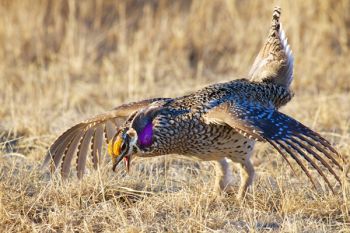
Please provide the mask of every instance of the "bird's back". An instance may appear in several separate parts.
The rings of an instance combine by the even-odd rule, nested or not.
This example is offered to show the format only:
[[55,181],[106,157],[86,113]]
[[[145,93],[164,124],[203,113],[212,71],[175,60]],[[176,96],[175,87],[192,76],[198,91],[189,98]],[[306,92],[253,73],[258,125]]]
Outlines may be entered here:
[[245,101],[257,102],[258,104],[271,106],[271,105],[277,109],[290,101],[293,95],[290,89],[278,84],[273,83],[268,81],[258,82],[251,81],[247,79],[239,79],[228,82],[214,84],[203,88],[189,95],[176,98],[165,105],[172,109],[187,110],[189,115],[193,115],[205,113],[212,108],[228,100],[237,99]]
[[239,157],[244,155],[253,148],[254,140],[245,137],[241,134],[225,124],[218,122],[212,122],[208,124],[204,116],[211,109],[226,101],[234,99],[245,102],[255,102],[259,105],[270,106],[277,108],[287,103],[292,98],[292,93],[284,87],[270,82],[253,82],[246,79],[241,79],[228,82],[211,85],[191,94],[168,101],[162,103],[164,108],[153,120],[154,138],[154,142],[152,146],[146,149],[153,155],[158,154],[167,154],[174,153],[179,154],[192,155],[204,160],[211,160],[217,157]]

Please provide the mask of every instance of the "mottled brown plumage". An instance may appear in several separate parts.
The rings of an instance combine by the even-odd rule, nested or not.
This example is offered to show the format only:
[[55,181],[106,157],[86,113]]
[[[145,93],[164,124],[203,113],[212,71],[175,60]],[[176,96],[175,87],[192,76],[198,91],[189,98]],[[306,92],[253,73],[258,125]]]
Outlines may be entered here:
[[342,169],[337,160],[339,155],[326,139],[292,118],[278,111],[279,108],[289,102],[293,95],[290,89],[290,85],[293,78],[293,57],[286,38],[279,21],[280,9],[275,7],[271,28],[266,42],[256,58],[249,75],[249,79],[243,79],[211,85],[188,95],[176,98],[161,98],[141,101],[120,106],[109,112],[78,124],[65,132],[54,142],[50,148],[44,163],[48,163],[52,160],[55,168],[61,167],[63,178],[68,176],[72,159],[77,155],[77,169],[79,178],[83,176],[86,162],[90,150],[92,155],[92,159],[95,169],[101,159],[101,151],[104,135],[106,141],[110,143],[110,150],[116,166],[122,158],[130,160],[131,156],[145,157],[172,154],[176,154],[195,157],[201,160],[211,160],[218,161],[219,167],[216,186],[226,190],[231,184],[231,172],[226,160],[241,164],[243,181],[239,192],[240,198],[244,195],[248,186],[253,182],[254,169],[250,161],[255,141],[269,142],[288,162],[289,157],[295,160],[308,177],[314,182],[302,159],[311,164],[324,179],[332,190],[334,189],[324,172],[328,171],[340,182],[339,177],[332,165]]

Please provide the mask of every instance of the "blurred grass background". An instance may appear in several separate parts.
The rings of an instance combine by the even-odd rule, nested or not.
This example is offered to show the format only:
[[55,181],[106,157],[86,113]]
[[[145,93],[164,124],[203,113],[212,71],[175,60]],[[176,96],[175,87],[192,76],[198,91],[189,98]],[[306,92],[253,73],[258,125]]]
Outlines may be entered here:
[[[267,214],[262,217],[264,222],[272,212],[273,222],[277,224],[276,231],[297,232],[308,230],[317,232],[319,226],[324,230],[349,231],[349,202],[341,197],[317,195],[308,187],[314,199],[309,200],[310,193],[300,192],[301,186],[308,182],[302,176],[298,178],[299,182],[290,193],[269,195],[277,190],[266,191],[271,177],[285,176],[286,169],[278,170],[282,163],[265,160],[272,152],[263,144],[257,150],[255,163],[259,165],[256,192],[262,194],[242,208],[239,204],[226,197],[211,199],[201,195],[204,188],[195,186],[196,178],[188,188],[174,194],[160,192],[157,196],[137,202],[136,206],[120,207],[117,201],[110,203],[104,199],[96,202],[111,205],[94,214],[77,204],[81,198],[101,195],[93,188],[98,184],[105,185],[97,175],[86,179],[83,184],[75,182],[63,187],[56,184],[47,188],[34,167],[40,163],[48,147],[57,135],[76,122],[126,102],[152,97],[171,97],[185,94],[211,83],[245,77],[268,32],[273,7],[279,4],[282,8],[282,22],[295,58],[295,72],[293,86],[296,96],[284,111],[320,132],[336,144],[340,152],[346,155],[350,153],[350,40],[350,0],[329,1],[317,0],[312,1],[196,0],[125,0],[63,1],[45,0],[28,1],[14,0],[0,0],[0,144],[3,161],[0,176],[0,223],[2,230],[25,231],[112,231],[119,229],[134,231],[186,231],[209,231],[216,228],[225,231],[252,230],[265,230],[256,224],[257,209]],[[107,212],[119,211],[124,216],[122,222],[112,221]],[[125,186],[139,186],[141,181],[135,176],[123,181]],[[155,213],[135,219],[129,220],[130,211]],[[167,207],[166,218],[157,215],[157,210]],[[208,206],[199,210],[192,206],[194,202],[201,206],[203,202]],[[118,183],[112,183],[102,196],[115,188]],[[91,222],[80,216],[90,212]],[[22,158],[19,164],[12,161],[13,156]],[[9,171],[17,171],[20,175],[14,178]],[[55,198],[40,199],[48,193]],[[232,210],[226,205],[235,205],[239,210]],[[316,209],[303,204],[312,202]],[[222,219],[239,219],[234,223]],[[46,205],[36,207],[38,200]],[[24,169],[17,168],[28,164],[32,165]],[[105,180],[109,180],[110,174],[104,174]],[[14,189],[19,193],[15,200]],[[89,190],[92,194],[85,193],[81,190]],[[174,202],[172,198],[178,198],[180,202]],[[277,208],[266,206],[266,202]],[[209,210],[215,217],[207,215]],[[152,184],[159,182],[155,177]],[[40,213],[48,214],[39,218]],[[99,225],[100,221],[108,223]]]
[[[0,116],[13,124],[10,128],[35,134],[47,132],[48,123],[56,119],[57,115],[74,109],[80,112],[92,112],[97,105],[97,111],[108,109],[123,102],[156,96],[168,96],[181,95],[206,84],[245,76],[254,58],[265,39],[270,21],[272,9],[276,2],[215,0],[193,1],[150,1],[131,0],[127,1],[18,1],[1,1],[0,38],[1,102]],[[296,93],[315,95],[322,94],[332,95],[350,91],[349,77],[350,71],[349,61],[350,29],[350,1],[343,1],[281,1],[282,20],[295,57],[295,80],[293,86]],[[33,118],[34,124],[27,124],[28,118]]]

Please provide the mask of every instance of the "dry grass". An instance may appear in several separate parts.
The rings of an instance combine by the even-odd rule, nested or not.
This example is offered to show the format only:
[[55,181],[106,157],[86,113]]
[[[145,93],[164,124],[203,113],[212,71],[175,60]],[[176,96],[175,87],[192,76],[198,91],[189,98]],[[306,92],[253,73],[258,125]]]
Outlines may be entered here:
[[[160,1],[153,0],[87,1],[37,1],[3,0],[0,4],[0,192],[0,232],[32,231],[85,232],[199,232],[273,231],[292,232],[350,232],[350,193],[348,183],[334,196],[325,188],[315,191],[303,174],[294,176],[284,162],[267,145],[259,145],[253,160],[257,165],[257,175],[251,194],[244,203],[238,203],[233,197],[213,195],[211,191],[214,170],[210,163],[199,163],[176,159],[171,156],[135,162],[130,175],[125,175],[124,170],[113,175],[109,165],[97,172],[93,172],[80,182],[74,178],[65,183],[58,179],[49,180],[48,171],[42,172],[38,168],[49,145],[59,133],[79,120],[111,108],[121,103],[148,97],[181,95],[210,83],[245,76],[266,35],[274,3],[263,1],[204,0]],[[342,154],[350,155],[350,1],[313,1],[298,0],[280,2],[283,10],[282,20],[295,56],[295,80],[293,86],[297,96],[283,111],[317,130],[333,142]]]

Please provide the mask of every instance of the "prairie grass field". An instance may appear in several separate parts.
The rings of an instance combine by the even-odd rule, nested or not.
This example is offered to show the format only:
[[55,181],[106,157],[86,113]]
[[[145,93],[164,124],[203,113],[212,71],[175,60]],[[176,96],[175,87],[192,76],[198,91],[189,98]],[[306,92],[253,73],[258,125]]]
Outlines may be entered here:
[[[212,188],[216,171],[212,163],[196,161],[174,155],[145,159],[134,160],[128,175],[122,166],[114,173],[110,162],[105,164],[96,171],[89,169],[87,175],[79,181],[73,173],[70,179],[64,181],[40,167],[48,148],[58,135],[74,124],[124,103],[154,97],[172,97],[184,95],[210,84],[246,77],[255,57],[266,39],[274,6],[279,4],[282,9],[282,23],[295,57],[293,89],[296,96],[282,111],[320,133],[349,161],[350,153],[350,0],[331,1],[315,0],[276,1],[232,0],[102,0],[84,1],[64,0],[60,1],[48,0],[23,1],[19,0],[0,0],[0,232],[350,232],[350,178],[342,174],[343,186],[335,185],[336,194],[332,193],[316,171],[309,169],[319,183],[317,191],[299,168],[294,173],[280,155],[267,144],[257,144],[253,157],[256,173],[255,181],[244,202],[240,202],[231,195],[213,193]],[[237,190],[240,182],[239,170],[234,168]]]

